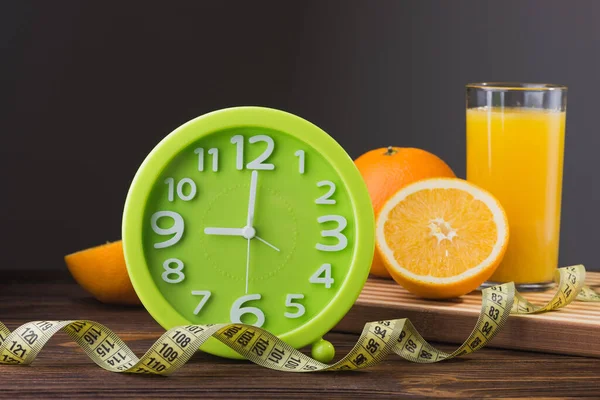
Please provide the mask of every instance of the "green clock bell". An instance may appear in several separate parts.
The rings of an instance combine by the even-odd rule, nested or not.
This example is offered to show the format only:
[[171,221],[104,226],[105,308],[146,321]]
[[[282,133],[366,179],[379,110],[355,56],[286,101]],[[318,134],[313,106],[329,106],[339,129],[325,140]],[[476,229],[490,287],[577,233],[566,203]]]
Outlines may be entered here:
[[[331,344],[320,339],[349,311],[367,279],[374,248],[374,217],[367,189],[351,158],[328,134],[308,121],[283,111],[257,107],[238,107],[213,112],[189,121],[164,138],[147,157],[137,172],[128,193],[123,216],[123,241],[128,271],[136,291],[149,313],[166,329],[179,325],[240,322],[264,328],[297,349],[313,343],[313,355],[325,362],[333,356]],[[238,354],[215,339],[211,339],[200,349],[222,357],[239,358]]]

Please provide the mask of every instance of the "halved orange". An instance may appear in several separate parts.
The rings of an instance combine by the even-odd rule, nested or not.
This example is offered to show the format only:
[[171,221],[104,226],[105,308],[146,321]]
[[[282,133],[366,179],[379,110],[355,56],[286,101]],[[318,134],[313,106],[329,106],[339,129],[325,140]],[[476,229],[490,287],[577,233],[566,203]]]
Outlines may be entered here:
[[378,217],[376,231],[378,248],[388,271],[395,281],[416,295],[427,298],[448,298],[460,296],[474,290],[490,277],[502,260],[508,243],[509,229],[506,215],[500,203],[488,192],[464,180],[453,178],[434,178],[416,182],[401,189],[387,201]]
[[141,303],[135,292],[128,275],[123,251],[122,240],[84,250],[65,256],[65,262],[74,279],[87,291],[100,301],[109,304],[140,305]]

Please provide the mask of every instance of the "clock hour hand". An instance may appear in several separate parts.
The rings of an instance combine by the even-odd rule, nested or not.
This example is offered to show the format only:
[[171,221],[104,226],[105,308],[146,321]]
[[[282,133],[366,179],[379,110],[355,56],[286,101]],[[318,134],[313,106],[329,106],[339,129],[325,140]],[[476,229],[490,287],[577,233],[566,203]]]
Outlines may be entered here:
[[226,228],[212,227],[208,227],[204,229],[204,233],[210,235],[235,236],[244,236],[244,229],[238,228]]

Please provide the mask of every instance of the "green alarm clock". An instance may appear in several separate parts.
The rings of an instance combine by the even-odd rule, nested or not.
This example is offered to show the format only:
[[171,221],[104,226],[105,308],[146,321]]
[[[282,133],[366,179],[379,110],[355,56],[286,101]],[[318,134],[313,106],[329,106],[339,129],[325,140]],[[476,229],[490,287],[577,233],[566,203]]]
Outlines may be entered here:
[[[166,329],[181,325],[219,323],[245,323],[266,329],[297,349],[312,344],[314,356],[325,363],[333,357],[333,347],[322,338],[347,312],[355,302],[367,278],[374,250],[374,215],[366,186],[352,160],[337,142],[321,129],[300,117],[279,110],[257,107],[236,107],[209,113],[185,123],[163,139],[146,158],[133,179],[125,204],[122,230],[127,268],[135,290],[148,312]],[[222,357],[239,358],[239,354],[212,337],[200,349]]]

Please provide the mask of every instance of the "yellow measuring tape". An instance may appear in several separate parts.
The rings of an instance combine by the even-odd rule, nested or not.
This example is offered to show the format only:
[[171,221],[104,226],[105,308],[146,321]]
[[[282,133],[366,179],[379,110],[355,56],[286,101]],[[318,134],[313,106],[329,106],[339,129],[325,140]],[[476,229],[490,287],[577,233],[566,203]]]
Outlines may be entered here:
[[25,365],[32,362],[48,340],[61,329],[70,335],[95,363],[106,370],[116,372],[168,375],[183,366],[206,340],[213,336],[249,360],[261,366],[280,371],[303,372],[353,370],[362,369],[379,363],[388,355],[393,352],[409,361],[419,363],[432,363],[468,354],[482,348],[500,331],[510,314],[529,314],[555,310],[565,306],[574,300],[600,302],[600,295],[584,285],[586,269],[581,265],[559,268],[555,277],[559,287],[552,300],[544,306],[539,307],[530,303],[515,290],[513,283],[506,283],[482,290],[482,307],[476,326],[466,341],[455,352],[449,353],[438,350],[425,341],[408,319],[387,320],[367,323],[355,346],[343,359],[331,365],[321,363],[295,349],[263,329],[243,324],[225,324],[180,326],[169,330],[159,338],[142,357],[138,358],[116,334],[101,324],[86,320],[62,321],[37,321],[27,323],[11,332],[0,322],[0,364]]

